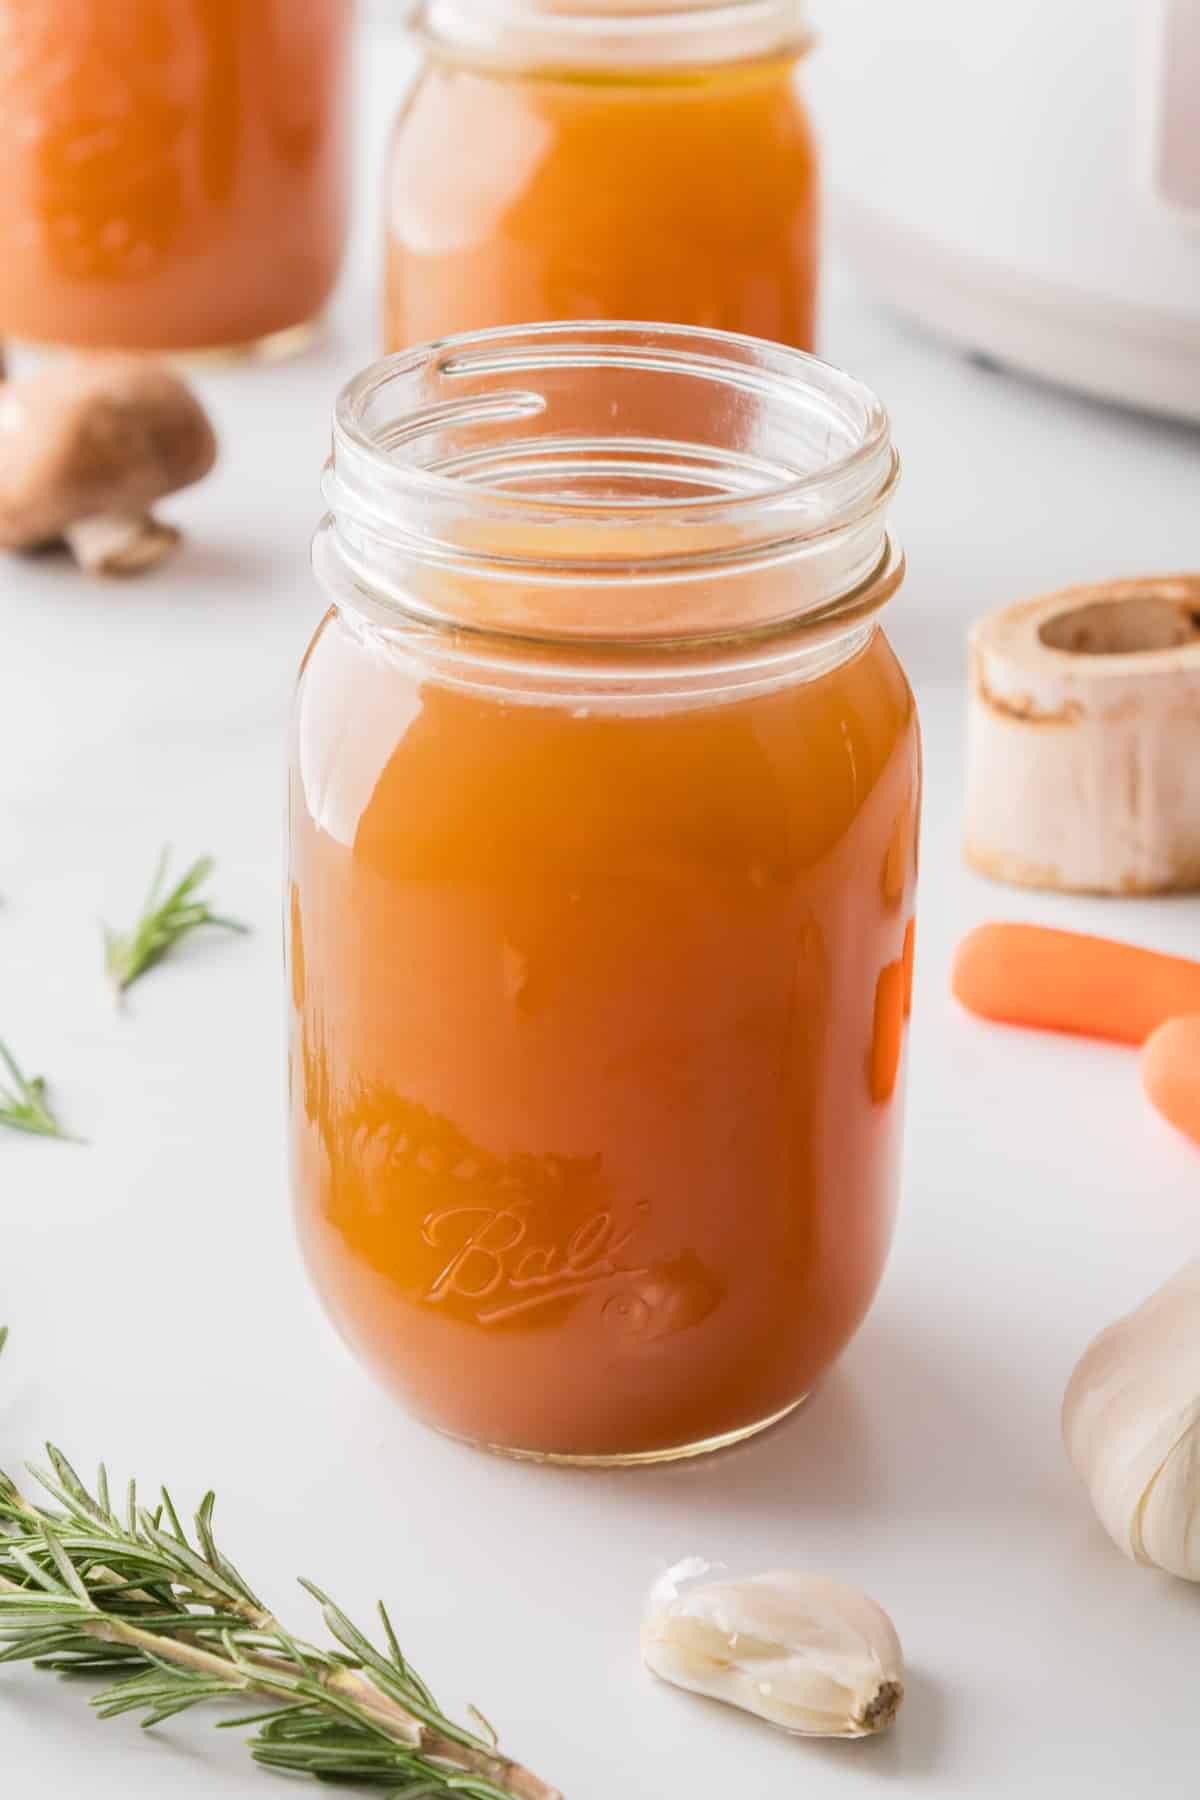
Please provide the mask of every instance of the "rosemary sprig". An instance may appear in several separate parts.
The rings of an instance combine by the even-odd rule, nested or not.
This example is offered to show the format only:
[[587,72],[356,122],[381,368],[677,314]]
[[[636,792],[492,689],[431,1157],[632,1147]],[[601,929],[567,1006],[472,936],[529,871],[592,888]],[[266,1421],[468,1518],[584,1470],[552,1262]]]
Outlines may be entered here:
[[162,850],[140,917],[131,932],[119,935],[104,927],[107,972],[119,998],[137,980],[163,959],[184,937],[197,928],[206,925],[245,934],[249,928],[240,922],[214,913],[197,891],[214,869],[214,860],[207,855],[196,860],[170,892],[163,892],[170,855],[169,845]]
[[50,1109],[47,1100],[47,1084],[43,1076],[25,1077],[5,1043],[0,1040],[0,1062],[7,1071],[11,1087],[0,1081],[0,1126],[42,1136],[77,1142],[61,1125]]
[[501,1752],[491,1728],[476,1714],[485,1736],[449,1719],[402,1653],[384,1605],[380,1604],[384,1647],[374,1646],[326,1594],[309,1582],[301,1583],[318,1603],[337,1649],[298,1640],[269,1612],[215,1542],[212,1493],[202,1501],[190,1539],[166,1490],[153,1510],[139,1505],[133,1484],[122,1512],[115,1510],[103,1467],[93,1495],[56,1448],[48,1446],[51,1471],[30,1470],[53,1505],[29,1500],[0,1472],[0,1663],[28,1660],[44,1671],[113,1678],[92,1702],[103,1719],[135,1711],[148,1728],[207,1702],[262,1695],[269,1707],[221,1724],[258,1727],[248,1744],[253,1758],[264,1767],[327,1781],[352,1781],[386,1789],[399,1800],[438,1800],[457,1793],[478,1800],[562,1800],[555,1790]]

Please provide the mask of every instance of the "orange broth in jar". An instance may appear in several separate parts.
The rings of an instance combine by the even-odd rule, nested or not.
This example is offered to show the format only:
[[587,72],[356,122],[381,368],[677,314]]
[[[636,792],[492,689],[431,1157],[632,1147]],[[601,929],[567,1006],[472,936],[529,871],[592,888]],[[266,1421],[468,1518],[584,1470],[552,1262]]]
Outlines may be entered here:
[[426,10],[426,64],[396,126],[387,173],[385,344],[391,350],[447,333],[535,320],[647,319],[744,332],[811,349],[814,340],[818,253],[818,161],[815,139],[798,82],[798,59],[808,47],[802,9],[792,0],[766,6],[735,0],[717,15],[702,4],[648,6],[640,19],[597,0],[562,9],[540,0],[491,0],[491,5],[435,4]]
[[[920,772],[911,690],[873,616],[901,575],[881,523],[894,472],[884,415],[861,389],[804,358],[720,335],[567,331],[461,339],[347,391],[335,443],[333,519],[318,542],[318,565],[336,600],[305,660],[292,747],[290,935],[293,1171],[301,1239],[317,1287],[346,1338],[419,1417],[471,1442],[559,1460],[630,1461],[689,1453],[744,1436],[794,1407],[848,1342],[875,1294],[892,1230],[911,948]],[[851,445],[763,530],[783,479],[776,464],[753,471],[763,492],[730,496],[716,473],[732,404],[823,411]],[[480,512],[466,538],[437,518],[401,549],[380,498],[393,474],[424,502],[426,465],[372,469],[370,443],[401,441],[377,413],[384,400],[421,420],[401,457],[430,455],[439,471],[484,456],[508,472],[473,501],[468,477],[435,475]],[[643,408],[627,386],[603,502],[542,521],[530,484],[586,492],[603,452],[565,449],[555,427],[604,409],[614,351],[653,391]],[[490,433],[513,388],[541,391],[544,428],[515,451],[466,443]],[[711,427],[716,443],[663,445],[662,411]],[[750,453],[742,436],[727,446],[731,482],[746,482]],[[703,462],[712,501],[678,501]],[[781,540],[778,525],[843,525]]]
[[142,350],[226,350],[276,346],[316,319],[333,289],[345,237],[348,201],[347,87],[354,0],[0,0],[0,335],[39,343]]

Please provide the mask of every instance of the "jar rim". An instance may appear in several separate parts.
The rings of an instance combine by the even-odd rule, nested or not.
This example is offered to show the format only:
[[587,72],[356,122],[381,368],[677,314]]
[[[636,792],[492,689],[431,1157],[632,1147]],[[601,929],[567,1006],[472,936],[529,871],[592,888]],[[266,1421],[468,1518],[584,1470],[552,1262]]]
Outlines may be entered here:
[[885,513],[899,474],[886,410],[865,385],[807,353],[748,336],[649,323],[589,321],[494,328],[439,340],[384,358],[357,375],[338,396],[325,488],[331,531],[363,582],[408,605],[393,579],[416,564],[469,574],[475,582],[591,591],[597,614],[595,635],[629,633],[612,598],[618,591],[785,569],[791,571],[790,617],[856,592],[885,561]]
[[415,13],[414,30],[438,47],[483,55],[489,60],[512,66],[544,61],[567,67],[637,68],[686,65],[703,66],[788,53],[801,54],[812,44],[809,0],[422,0]]
[[[881,456],[887,461],[891,448],[890,420],[880,401],[864,383],[810,353],[748,335],[639,321],[582,321],[491,328],[443,337],[376,360],[343,386],[335,403],[334,440],[356,455],[374,459],[393,476],[398,496],[404,490],[414,499],[463,496],[463,476],[416,465],[398,465],[389,457],[397,437],[385,444],[363,423],[368,407],[382,389],[435,367],[451,376],[467,368],[517,374],[554,363],[569,367],[608,363],[664,369],[667,356],[696,374],[751,391],[802,385],[810,396],[859,410],[860,442],[822,467],[788,475],[769,488],[712,499],[681,496],[670,501],[671,510],[684,509],[703,519],[801,496],[858,474],[873,482]],[[517,505],[545,515],[573,516],[580,508],[606,504],[523,493]],[[510,491],[472,483],[471,495],[484,505],[513,506]],[[433,408],[413,414],[408,441],[437,424]],[[511,417],[518,419],[531,397],[513,392]],[[732,357],[734,350],[753,353],[755,362]]]

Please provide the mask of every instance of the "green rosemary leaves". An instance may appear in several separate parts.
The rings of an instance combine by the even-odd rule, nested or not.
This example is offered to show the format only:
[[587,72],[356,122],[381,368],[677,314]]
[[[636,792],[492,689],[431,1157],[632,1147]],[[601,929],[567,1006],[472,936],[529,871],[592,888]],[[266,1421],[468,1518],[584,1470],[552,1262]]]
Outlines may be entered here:
[[47,1099],[47,1084],[43,1076],[25,1077],[5,1043],[0,1042],[0,1065],[6,1073],[6,1079],[0,1079],[0,1126],[42,1136],[74,1141],[61,1125],[50,1109]]
[[120,934],[105,928],[106,966],[108,975],[119,997],[136,981],[170,953],[177,943],[198,927],[208,926],[241,933],[249,929],[244,924],[213,912],[208,902],[197,892],[213,871],[213,858],[206,856],[199,858],[169,892],[164,892],[170,849],[163,848],[141,915],[131,932]]
[[103,1468],[93,1495],[59,1452],[50,1446],[51,1472],[32,1471],[52,1505],[28,1500],[0,1473],[0,1664],[28,1659],[41,1669],[109,1680],[93,1702],[102,1718],[137,1712],[148,1727],[205,1703],[261,1697],[268,1707],[220,1723],[257,1728],[248,1745],[259,1765],[296,1775],[382,1787],[399,1800],[440,1800],[455,1793],[479,1800],[561,1800],[554,1789],[501,1753],[489,1728],[483,1736],[448,1719],[403,1654],[382,1604],[383,1648],[371,1643],[325,1593],[306,1582],[336,1646],[320,1647],[293,1637],[263,1604],[215,1542],[211,1493],[201,1503],[190,1539],[166,1490],[153,1510],[140,1506],[133,1486],[120,1512],[114,1507]]

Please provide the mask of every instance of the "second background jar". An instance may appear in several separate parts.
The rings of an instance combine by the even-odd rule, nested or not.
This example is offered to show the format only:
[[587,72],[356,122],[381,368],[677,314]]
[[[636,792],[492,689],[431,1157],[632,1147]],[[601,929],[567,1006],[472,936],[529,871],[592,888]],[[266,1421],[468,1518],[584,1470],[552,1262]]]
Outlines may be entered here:
[[330,297],[340,266],[349,205],[348,99],[355,0],[18,0],[0,0],[0,339],[86,350],[277,355],[305,343]]
[[395,127],[386,185],[386,349],[480,327],[569,318],[658,320],[742,332],[806,349],[813,346],[817,274],[817,151],[799,85],[799,63],[809,45],[805,6],[797,0],[698,0],[625,9],[613,0],[433,0],[418,17],[424,67]]

